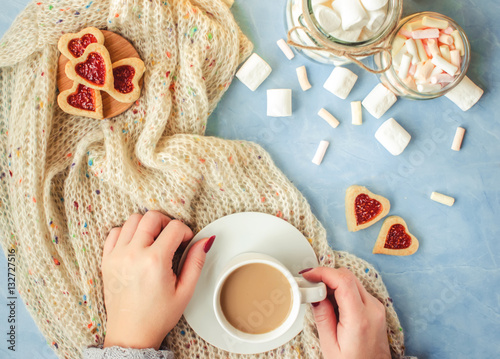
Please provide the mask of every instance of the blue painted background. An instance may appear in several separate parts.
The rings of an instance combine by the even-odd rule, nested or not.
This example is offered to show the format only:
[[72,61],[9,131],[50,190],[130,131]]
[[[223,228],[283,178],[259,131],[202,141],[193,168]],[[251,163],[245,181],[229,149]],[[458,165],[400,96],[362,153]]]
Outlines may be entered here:
[[[500,64],[500,3],[495,0],[404,0],[404,15],[426,10],[439,12],[453,18],[464,28],[471,42],[472,58],[468,76],[486,91],[477,106],[464,113],[446,98],[420,102],[401,99],[378,121],[363,110],[364,122],[362,126],[350,125],[350,101],[362,100],[377,83],[377,77],[354,66],[348,67],[360,76],[347,100],[340,100],[321,87],[333,68],[298,55],[291,61],[287,60],[276,45],[277,39],[286,37],[284,21],[285,0],[236,0],[233,12],[243,30],[255,44],[255,50],[274,68],[271,75],[256,92],[252,92],[236,79],[209,120],[207,135],[255,141],[269,151],[276,163],[309,200],[313,211],[327,229],[329,242],[332,248],[349,251],[374,264],[382,275],[392,297],[406,335],[407,353],[422,358],[494,358],[500,356],[500,220],[500,121],[498,116]],[[411,257],[392,257],[371,254],[380,224],[356,233],[347,232],[344,215],[344,189],[353,184],[362,184],[391,200],[391,214],[402,216],[420,241],[420,250]],[[6,260],[0,255],[0,358],[55,358],[22,304],[18,302],[18,351],[14,356],[6,350]],[[413,137],[403,155],[394,158],[374,138],[375,131],[388,117],[394,117]],[[266,91],[270,88],[293,88],[293,116],[288,118],[267,118],[266,113]],[[4,33],[27,2],[23,0],[3,1],[0,17],[0,34]],[[428,200],[432,190],[455,196],[456,204],[450,208]],[[307,67],[312,89],[302,93],[294,69],[302,65]],[[324,139],[331,142],[321,167],[310,162],[320,141]],[[456,126],[464,126],[467,131],[461,152],[450,151]],[[315,114],[323,106],[342,122],[335,130]]]

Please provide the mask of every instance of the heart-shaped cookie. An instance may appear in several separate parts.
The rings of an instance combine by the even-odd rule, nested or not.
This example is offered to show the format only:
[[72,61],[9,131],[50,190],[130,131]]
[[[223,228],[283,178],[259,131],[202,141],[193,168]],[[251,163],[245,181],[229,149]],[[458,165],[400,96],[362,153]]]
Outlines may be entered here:
[[109,91],[109,94],[118,101],[124,103],[130,103],[135,101],[139,98],[141,89],[139,82],[145,70],[144,62],[138,58],[125,58],[112,64],[114,84],[113,89]]
[[72,80],[76,82],[81,83],[88,87],[98,90],[108,91],[113,89],[113,80],[112,67],[110,57],[106,47],[100,44],[93,43],[88,45],[83,55],[79,58],[70,60],[65,66],[66,75]]
[[409,232],[406,222],[401,217],[395,216],[390,216],[384,221],[373,250],[373,253],[402,256],[411,255],[417,251],[419,247],[419,240]]
[[390,209],[390,201],[379,195],[374,194],[365,187],[356,185],[352,185],[346,190],[345,204],[346,218],[348,230],[354,232],[369,227],[387,215]]
[[82,84],[79,84],[75,82],[72,88],[62,92],[58,95],[57,100],[60,107],[64,112],[75,115],[89,117],[97,119],[103,119],[103,114],[102,99],[99,91],[88,87]]
[[105,39],[103,33],[98,29],[94,27],[89,27],[84,29],[77,33],[69,33],[62,36],[61,37],[58,42],[58,48],[61,53],[67,58],[71,60],[77,58],[81,57],[84,53],[87,46],[93,43],[104,44]]

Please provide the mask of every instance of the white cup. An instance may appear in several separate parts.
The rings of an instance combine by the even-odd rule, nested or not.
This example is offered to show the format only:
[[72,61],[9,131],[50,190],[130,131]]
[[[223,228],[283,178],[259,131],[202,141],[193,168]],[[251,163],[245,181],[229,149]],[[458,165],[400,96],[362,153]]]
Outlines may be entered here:
[[[217,320],[225,331],[233,337],[239,340],[251,343],[261,343],[271,341],[281,336],[289,330],[298,317],[301,304],[317,302],[324,300],[327,294],[325,283],[312,283],[300,277],[294,277],[286,267],[276,259],[270,256],[259,253],[244,253],[233,258],[225,267],[217,280],[213,300],[214,310]],[[220,303],[221,290],[226,279],[237,269],[243,266],[255,263],[266,264],[278,270],[285,276],[289,283],[292,293],[292,306],[287,317],[280,326],[269,332],[258,334],[253,334],[241,331],[230,324],[224,315]],[[264,319],[265,313],[256,308],[255,315],[261,315]],[[280,304],[273,303],[275,306]]]

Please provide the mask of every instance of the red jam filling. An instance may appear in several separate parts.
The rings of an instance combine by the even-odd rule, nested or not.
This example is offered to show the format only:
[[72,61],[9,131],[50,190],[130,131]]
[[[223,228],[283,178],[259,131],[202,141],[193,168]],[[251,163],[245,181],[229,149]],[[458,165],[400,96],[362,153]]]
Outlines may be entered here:
[[404,249],[410,247],[411,243],[411,237],[407,234],[403,225],[399,224],[395,224],[391,226],[391,227],[387,235],[385,244],[383,248],[394,249]]
[[96,85],[100,86],[104,85],[106,72],[104,59],[101,54],[95,52],[91,52],[88,56],[86,61],[79,63],[75,66],[75,70],[78,75],[90,82]]
[[367,223],[375,217],[382,212],[382,204],[378,201],[369,197],[368,195],[364,194],[359,194],[355,200],[355,209],[356,219],[357,225],[361,225]]
[[68,96],[67,99],[68,104],[76,108],[89,111],[95,111],[95,92],[94,90],[83,85],[79,84],[76,92]]
[[73,56],[77,58],[81,56],[84,52],[87,46],[92,43],[97,43],[97,40],[95,36],[91,34],[86,34],[81,37],[82,38],[72,39],[68,44],[68,49],[73,55]]
[[135,68],[129,65],[123,65],[113,69],[114,83],[114,88],[119,92],[125,94],[129,93],[133,91],[134,87],[132,80],[135,74]]

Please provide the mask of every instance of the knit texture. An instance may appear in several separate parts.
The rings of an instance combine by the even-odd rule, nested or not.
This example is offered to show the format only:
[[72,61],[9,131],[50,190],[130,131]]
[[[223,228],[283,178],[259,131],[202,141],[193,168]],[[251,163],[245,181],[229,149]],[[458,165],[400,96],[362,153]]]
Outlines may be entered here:
[[[265,212],[287,220],[309,239],[322,266],[345,266],[351,268],[370,292],[386,304],[390,343],[395,358],[404,353],[403,333],[385,286],[372,266],[349,254],[332,251],[328,245],[325,230],[312,213],[307,201],[273,163],[269,155],[258,145],[244,141],[231,141],[204,136],[207,119],[232,81],[236,68],[252,52],[252,45],[239,29],[229,9],[230,0],[50,0],[31,3],[19,16],[0,42],[0,226],[3,251],[16,250],[17,288],[33,318],[59,358],[79,358],[85,346],[103,344],[106,322],[100,267],[103,243],[111,228],[121,225],[132,213],[155,209],[182,220],[196,232],[222,216],[243,211]],[[115,31],[131,41],[145,63],[144,87],[140,99],[127,111],[114,119],[100,121],[69,115],[61,111],[56,102],[57,42],[62,33],[78,31],[88,26]],[[167,344],[177,358],[209,357],[214,358],[261,358],[269,356],[292,358],[320,358],[318,338],[311,312],[307,311],[304,331],[289,343],[269,353],[251,356],[235,355],[215,348],[196,335],[183,318],[167,338]]]
[[84,350],[82,359],[174,359],[174,356],[172,352],[167,350],[159,350],[157,351],[151,348],[149,349],[139,349],[123,348],[114,346],[116,347],[101,348],[103,347],[91,347]]

